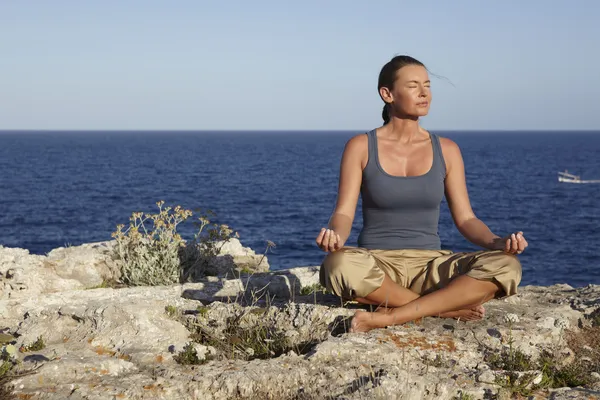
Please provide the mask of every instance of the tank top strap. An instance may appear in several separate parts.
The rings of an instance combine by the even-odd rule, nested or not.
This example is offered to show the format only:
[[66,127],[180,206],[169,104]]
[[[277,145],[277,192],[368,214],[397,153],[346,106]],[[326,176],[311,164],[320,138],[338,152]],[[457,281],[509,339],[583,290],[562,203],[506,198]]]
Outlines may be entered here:
[[367,167],[369,167],[375,165],[377,158],[377,145],[376,130],[374,129],[368,132],[367,131],[368,141],[368,158]]
[[439,138],[436,134],[430,133],[431,138],[433,145],[434,159],[433,163],[438,164],[438,168],[445,177],[446,171],[446,167],[440,142]]

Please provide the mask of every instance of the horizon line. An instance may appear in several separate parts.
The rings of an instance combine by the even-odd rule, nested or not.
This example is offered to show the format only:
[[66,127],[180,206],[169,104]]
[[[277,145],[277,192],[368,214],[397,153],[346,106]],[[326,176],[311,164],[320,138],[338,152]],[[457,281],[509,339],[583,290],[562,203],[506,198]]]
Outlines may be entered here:
[[[47,132],[49,133],[62,132],[66,133],[71,132],[145,132],[151,133],[154,132],[158,133],[169,132],[207,133],[226,132],[260,132],[264,133],[287,132],[336,132],[343,133],[368,131],[372,129],[290,129],[171,129],[167,128],[163,129],[123,129],[114,128],[110,129],[0,129],[0,133],[21,132],[26,132],[30,133],[37,132],[42,133]],[[442,129],[427,128],[428,131],[464,133],[477,132],[543,132],[547,133],[556,132],[575,132],[600,133],[600,127],[592,129],[545,129],[541,128],[529,129],[521,129],[517,128],[507,129]]]

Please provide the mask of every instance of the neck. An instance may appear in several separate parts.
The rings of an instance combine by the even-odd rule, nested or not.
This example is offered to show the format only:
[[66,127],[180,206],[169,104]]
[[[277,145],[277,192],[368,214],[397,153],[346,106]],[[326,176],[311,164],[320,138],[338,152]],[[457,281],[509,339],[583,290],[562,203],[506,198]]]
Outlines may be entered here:
[[418,117],[414,118],[404,118],[392,117],[389,123],[385,125],[386,129],[386,135],[400,141],[405,142],[409,142],[415,139],[420,136],[421,132],[419,125]]

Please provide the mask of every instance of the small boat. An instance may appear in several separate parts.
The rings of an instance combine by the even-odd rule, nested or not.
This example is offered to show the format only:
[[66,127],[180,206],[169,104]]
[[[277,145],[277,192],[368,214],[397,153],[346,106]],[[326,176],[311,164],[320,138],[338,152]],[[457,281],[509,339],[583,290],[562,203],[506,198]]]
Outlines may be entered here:
[[559,182],[570,183],[600,183],[600,180],[582,180],[580,176],[578,175],[571,174],[566,170],[563,172],[558,172],[558,180]]

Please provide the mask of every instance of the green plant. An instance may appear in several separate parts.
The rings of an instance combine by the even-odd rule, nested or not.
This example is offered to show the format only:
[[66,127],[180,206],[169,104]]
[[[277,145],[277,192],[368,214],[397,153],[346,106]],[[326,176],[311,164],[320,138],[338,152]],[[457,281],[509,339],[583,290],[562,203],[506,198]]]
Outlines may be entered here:
[[228,359],[241,359],[245,360],[260,359],[264,359],[276,357],[292,349],[284,333],[262,324],[257,324],[250,327],[241,328],[234,318],[230,318],[227,323],[227,328],[225,329],[221,338],[214,337],[203,329],[199,329],[193,338],[199,343],[216,348],[219,353]]
[[209,308],[205,306],[198,306],[196,310],[200,316],[205,317],[207,314],[209,310]]
[[309,295],[315,293],[325,293],[328,291],[319,283],[315,283],[315,284],[307,286],[302,287],[300,291],[301,296],[302,295]]
[[39,351],[45,348],[46,346],[42,336],[39,336],[37,340],[34,342],[28,345],[22,345],[19,350],[21,352]]
[[146,285],[168,285],[180,282],[186,281],[191,273],[205,265],[218,255],[223,244],[233,237],[239,237],[236,233],[226,225],[211,224],[206,216],[199,216],[198,232],[194,236],[194,240],[187,244],[177,231],[177,227],[193,215],[193,211],[185,209],[180,206],[173,207],[164,207],[164,200],[156,203],[159,209],[157,214],[138,212],[131,213],[129,228],[124,230],[125,226],[120,224],[112,235],[116,242],[114,253],[115,258],[121,261],[121,281],[129,286]]
[[488,353],[485,359],[492,368],[497,370],[518,371],[528,371],[532,369],[533,365],[531,358],[518,349],[513,349],[512,345],[507,349],[502,349],[500,353]]
[[569,348],[571,348],[575,354],[574,361],[570,363],[566,364],[558,357],[547,351],[543,352],[540,358],[538,367],[544,374],[544,380],[547,386],[552,388],[585,386],[592,383],[591,374],[593,372],[600,373],[600,327],[587,327],[576,331],[571,331],[566,333],[566,337]]
[[[191,337],[196,342],[214,348],[218,356],[225,359],[239,359],[248,361],[255,359],[267,359],[277,357],[288,352],[293,351],[298,354],[303,354],[310,350],[315,344],[321,341],[318,334],[301,340],[296,339],[277,327],[276,319],[271,318],[270,311],[275,311],[267,307],[252,307],[251,309],[238,307],[233,307],[234,313],[224,319],[225,324],[222,328],[215,330],[212,322],[204,317],[208,314],[208,307],[198,307],[199,313],[203,317],[187,320],[187,326],[193,333]],[[315,327],[321,322],[315,320]]]
[[[121,272],[121,280],[128,285],[161,285],[179,282],[180,270],[179,249],[186,244],[177,232],[177,226],[192,215],[191,211],[182,208],[178,206],[174,209],[167,207],[163,209],[164,201],[158,201],[157,205],[160,211],[156,214],[145,214],[141,212],[134,212],[130,218],[130,227],[123,231],[124,225],[117,225],[117,230],[111,235],[116,241],[115,249],[117,258],[122,261]],[[153,224],[152,229],[146,227],[146,223],[151,220]]]
[[8,374],[8,373],[12,368],[14,364],[9,360],[1,359],[0,362],[1,362],[0,367],[0,379]]
[[171,305],[167,305],[166,307],[165,305],[165,311],[168,316],[172,318],[176,316],[178,312],[176,307]]
[[[569,348],[573,350],[575,356],[573,361],[566,362],[565,358],[558,352],[543,351],[537,361],[533,362],[531,358],[512,346],[512,335],[509,336],[509,346],[498,353],[489,352],[486,358],[491,367],[498,370],[503,370],[505,374],[496,378],[496,383],[500,385],[514,396],[529,396],[540,390],[552,388],[585,386],[592,383],[591,372],[600,373],[600,327],[588,327],[579,330],[566,332],[566,339]],[[538,371],[540,372],[521,373],[524,371]],[[533,383],[537,378],[541,378],[538,383]]]
[[183,350],[173,357],[176,362],[183,365],[199,365],[207,362],[212,358],[208,354],[204,360],[199,358],[195,349],[193,343],[189,343],[184,346]]
[[475,397],[471,394],[465,393],[461,391],[459,391],[458,394],[453,397],[453,400],[475,400]]

